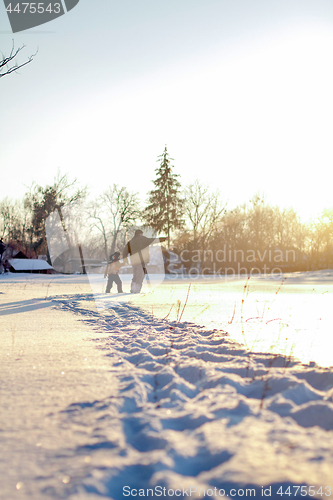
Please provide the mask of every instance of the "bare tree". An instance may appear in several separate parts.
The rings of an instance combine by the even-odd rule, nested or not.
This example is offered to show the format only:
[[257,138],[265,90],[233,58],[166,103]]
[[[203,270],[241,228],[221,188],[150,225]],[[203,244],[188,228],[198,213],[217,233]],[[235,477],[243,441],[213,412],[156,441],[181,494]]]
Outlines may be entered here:
[[97,202],[90,205],[89,214],[89,218],[91,222],[91,227],[97,229],[103,240],[105,258],[108,259],[110,247],[110,253],[114,252],[117,246],[117,240],[122,230],[126,230],[129,225],[134,224],[141,214],[139,208],[138,195],[135,193],[131,193],[124,187],[113,184],[101,195]]
[[125,187],[120,187],[115,184],[107,190],[102,197],[102,202],[104,202],[112,218],[113,226],[113,235],[111,247],[111,254],[115,251],[116,244],[118,235],[122,227],[126,227],[131,224],[134,224],[136,220],[140,215],[138,200],[138,195],[135,193],[129,193]]
[[18,225],[17,210],[16,212],[15,202],[7,197],[0,202],[0,238],[5,239],[9,241],[12,237],[13,232]]
[[317,260],[316,265],[320,268],[329,268],[332,266],[333,252],[333,209],[325,209],[322,213],[315,224],[312,225],[312,245],[314,248],[313,254],[317,253]]
[[31,224],[31,212],[25,208],[23,200],[13,200],[6,197],[0,201],[0,240],[3,239],[8,245],[8,242],[28,254],[29,246],[28,229]]
[[264,250],[267,245],[274,243],[274,209],[267,203],[264,195],[258,193],[253,196],[247,208],[246,226],[248,231],[248,236],[251,247],[254,251],[260,250],[260,251]]
[[14,42],[13,40],[12,48],[10,54],[6,57],[2,52],[1,55],[2,59],[0,61],[0,78],[1,78],[15,72],[19,69],[28,64],[32,61],[37,52],[34,54],[28,57],[28,59],[22,63],[18,63],[15,59],[18,54],[25,48],[25,45],[15,49]]
[[300,222],[299,216],[297,214],[292,208],[286,209],[287,208],[281,209],[278,207],[273,208],[273,224],[274,228],[275,240],[276,244],[282,247],[293,247],[297,246],[297,230],[299,226]]
[[101,197],[99,200],[88,203],[87,210],[88,218],[90,225],[91,231],[97,230],[97,234],[99,234],[103,241],[104,253],[105,259],[108,260],[108,243],[111,233],[109,221],[106,215],[105,210],[101,202]]
[[184,194],[185,202],[184,207],[186,222],[190,225],[193,232],[193,240],[195,249],[200,246],[204,249],[206,243],[216,228],[224,213],[225,213],[226,205],[221,202],[221,196],[219,191],[211,192],[209,191],[209,187],[198,180],[196,180],[184,189]]
[[226,244],[233,248],[246,249],[248,242],[248,229],[246,224],[247,218],[246,205],[244,204],[228,211],[224,214],[221,222],[218,227],[218,233],[216,236],[216,242],[219,246]]

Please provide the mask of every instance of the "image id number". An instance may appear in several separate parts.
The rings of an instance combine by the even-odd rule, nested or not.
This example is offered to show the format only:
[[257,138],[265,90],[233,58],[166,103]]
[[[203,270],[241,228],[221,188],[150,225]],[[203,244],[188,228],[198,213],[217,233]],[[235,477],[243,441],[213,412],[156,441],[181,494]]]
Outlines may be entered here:
[[40,14],[48,12],[49,13],[53,13],[57,14],[61,13],[61,3],[55,3],[41,2],[37,3],[33,2],[20,2],[15,4],[10,3],[6,9],[7,12],[12,13],[28,13],[33,14],[38,13]]
[[313,486],[295,486],[289,487],[284,490],[282,486],[277,490],[277,495],[284,496],[284,495],[289,496],[298,496],[296,495],[305,496],[315,496],[313,495],[331,497],[331,486],[322,487],[324,486],[317,487]]

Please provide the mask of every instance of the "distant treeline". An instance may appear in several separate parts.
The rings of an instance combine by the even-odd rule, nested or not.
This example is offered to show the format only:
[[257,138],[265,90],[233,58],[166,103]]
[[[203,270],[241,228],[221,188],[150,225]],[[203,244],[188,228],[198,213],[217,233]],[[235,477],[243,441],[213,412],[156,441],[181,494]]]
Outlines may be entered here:
[[287,271],[313,270],[333,267],[333,210],[325,210],[316,221],[305,224],[293,209],[284,209],[270,205],[261,195],[255,195],[248,202],[229,210],[219,191],[214,191],[198,180],[186,186],[182,186],[170,163],[166,146],[163,154],[158,158],[159,166],[156,170],[154,189],[147,194],[146,206],[140,206],[138,193],[132,193],[125,187],[114,185],[107,187],[102,195],[95,199],[91,199],[87,188],[80,188],[77,180],[70,181],[68,174],[57,174],[52,185],[43,187],[34,183],[21,200],[13,200],[6,197],[0,201],[0,237],[5,243],[10,244],[30,257],[48,254],[45,223],[49,215],[56,210],[61,214],[67,204],[77,203],[80,208],[75,218],[76,233],[85,249],[85,255],[97,259],[107,259],[111,252],[122,249],[132,229],[143,225],[150,226],[157,234],[169,236],[167,248],[180,256],[184,271],[196,270],[208,273],[213,272],[228,273],[232,272],[269,271],[276,269]]

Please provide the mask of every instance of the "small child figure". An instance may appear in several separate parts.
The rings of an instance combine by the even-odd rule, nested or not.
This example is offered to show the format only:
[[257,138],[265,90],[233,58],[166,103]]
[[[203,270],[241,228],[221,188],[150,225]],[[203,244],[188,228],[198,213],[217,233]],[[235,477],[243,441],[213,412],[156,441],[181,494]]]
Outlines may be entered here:
[[106,289],[106,293],[110,293],[113,283],[114,281],[116,284],[118,289],[118,293],[123,293],[122,286],[122,282],[119,276],[119,270],[122,265],[124,265],[119,262],[120,256],[120,252],[115,252],[114,254],[110,255],[110,263],[107,265],[104,277],[108,277],[108,280]]

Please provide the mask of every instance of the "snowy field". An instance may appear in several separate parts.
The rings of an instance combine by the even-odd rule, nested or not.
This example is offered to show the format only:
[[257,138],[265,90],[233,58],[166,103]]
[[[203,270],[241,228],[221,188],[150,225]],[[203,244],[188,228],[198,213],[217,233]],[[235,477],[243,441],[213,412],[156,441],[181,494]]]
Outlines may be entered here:
[[[0,275],[1,350],[0,475],[0,498],[5,500],[28,499],[61,499],[188,498],[333,498],[333,379],[331,306],[333,277],[332,270],[272,278],[228,279],[207,278],[166,280],[154,288],[147,285],[139,296],[117,294],[103,295],[105,281],[101,275],[78,276]],[[125,293],[129,290],[130,276],[123,276]]]

